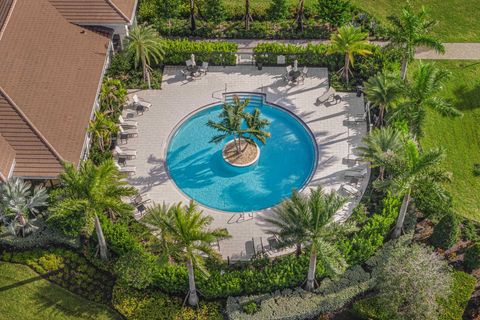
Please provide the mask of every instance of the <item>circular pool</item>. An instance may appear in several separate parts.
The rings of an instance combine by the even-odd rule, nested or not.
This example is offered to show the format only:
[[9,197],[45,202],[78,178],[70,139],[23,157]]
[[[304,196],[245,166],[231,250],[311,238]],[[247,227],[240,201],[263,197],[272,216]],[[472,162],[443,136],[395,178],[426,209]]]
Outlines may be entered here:
[[223,159],[222,150],[228,140],[218,144],[210,143],[211,138],[218,133],[206,125],[209,120],[218,121],[222,106],[221,104],[207,107],[189,117],[179,125],[173,134],[168,145],[166,162],[169,174],[179,189],[186,195],[202,205],[219,210],[233,212],[244,212],[261,210],[275,205],[291,195],[292,190],[302,188],[309,180],[315,168],[316,158],[315,144],[312,135],[304,125],[294,115],[280,107],[264,103],[263,95],[240,95],[241,100],[247,98],[251,100],[245,111],[250,112],[257,108],[261,109],[261,117],[270,120],[270,126],[266,129],[272,134],[265,144],[257,143],[260,149],[260,156],[257,162],[246,170],[238,170],[234,168]]

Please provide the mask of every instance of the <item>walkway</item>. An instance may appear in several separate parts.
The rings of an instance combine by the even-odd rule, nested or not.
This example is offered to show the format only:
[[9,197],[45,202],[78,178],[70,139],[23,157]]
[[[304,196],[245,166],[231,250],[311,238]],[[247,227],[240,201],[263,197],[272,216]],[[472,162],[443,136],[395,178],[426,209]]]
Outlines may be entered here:
[[[454,60],[480,60],[480,43],[444,43],[446,51],[444,55],[436,53],[433,49],[420,48],[417,50],[416,59],[431,59]],[[238,54],[252,54],[255,47],[261,43],[277,43],[301,45],[314,44],[328,43],[328,40],[265,40],[243,39],[228,39],[227,41],[233,42],[238,44]],[[372,41],[372,43],[382,46],[384,46],[389,42],[383,41]]]
[[[197,80],[185,80],[180,73],[182,67],[167,66],[164,71],[162,90],[148,90],[135,93],[153,104],[151,110],[142,115],[137,116],[139,136],[128,141],[124,147],[137,150],[137,159],[127,161],[129,165],[134,165],[137,169],[136,174],[128,179],[130,183],[149,196],[155,203],[174,203],[179,201],[188,202],[188,198],[178,190],[165,169],[166,150],[170,134],[182,119],[202,106],[213,103],[220,103],[225,91],[266,92],[268,101],[284,106],[303,119],[315,136],[319,151],[317,170],[309,184],[311,187],[321,185],[327,189],[338,190],[342,184],[353,182],[343,174],[353,165],[343,161],[361,141],[366,132],[365,122],[351,123],[352,115],[363,113],[363,98],[359,98],[353,93],[340,93],[342,101],[336,104],[329,102],[323,104],[317,103],[317,98],[326,92],[328,75],[325,68],[311,68],[304,84],[296,85],[286,84],[281,77],[285,67],[264,68],[260,72],[256,67],[244,65],[235,67],[211,67],[207,75]],[[202,207],[203,211],[214,218],[213,227],[220,228],[227,228],[233,238],[220,241],[220,252],[223,257],[232,260],[249,259],[255,251],[261,250],[261,245],[267,246],[269,236],[266,232],[270,227],[262,218],[272,213],[271,209],[241,214],[237,213],[222,212]],[[347,219],[359,199],[352,196],[350,202],[337,214],[336,219]],[[367,178],[359,180],[359,190],[365,190],[367,183]]]

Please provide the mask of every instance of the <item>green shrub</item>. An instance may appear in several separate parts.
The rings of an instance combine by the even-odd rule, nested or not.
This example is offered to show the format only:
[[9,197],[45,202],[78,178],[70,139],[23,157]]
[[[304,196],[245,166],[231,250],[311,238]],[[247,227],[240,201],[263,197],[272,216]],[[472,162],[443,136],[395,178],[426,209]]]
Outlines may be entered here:
[[267,17],[271,20],[278,20],[285,19],[288,15],[289,14],[288,9],[288,4],[287,0],[271,0],[270,2],[270,6],[268,9],[267,13]]
[[453,246],[459,240],[460,236],[460,220],[456,214],[451,213],[444,216],[434,228],[432,235],[430,239],[431,244],[436,247],[447,249]]
[[163,45],[165,52],[164,64],[177,65],[184,65],[186,60],[190,59],[191,53],[195,54],[197,64],[201,64],[203,62],[207,62],[211,65],[236,65],[236,60],[237,44],[228,42],[196,41],[190,41],[186,39],[182,39],[180,40],[162,40]]
[[437,192],[432,192],[427,185],[423,185],[417,190],[413,196],[416,207],[419,211],[423,213],[425,217],[431,219],[429,220],[437,221],[446,215],[453,212],[453,203],[451,195],[448,191],[444,190],[445,197],[439,196]]
[[477,224],[471,220],[467,219],[465,219],[463,223],[463,227],[462,232],[463,237],[466,241],[470,241],[477,242],[480,240],[480,237]]
[[348,0],[318,0],[317,10],[319,18],[323,21],[327,23],[336,28],[344,25],[349,22],[352,18],[352,6]]
[[204,0],[204,8],[202,11],[203,17],[208,21],[215,22],[213,23],[218,23],[224,20],[225,18],[226,13],[224,3],[223,5],[223,0]]
[[453,282],[449,296],[445,299],[440,300],[439,304],[442,308],[442,311],[439,320],[461,320],[468,302],[475,290],[476,284],[476,278],[473,276],[463,272],[455,271],[453,273]]
[[352,307],[352,312],[358,319],[371,320],[381,320],[396,319],[393,315],[388,314],[388,312],[383,309],[376,297],[369,297],[355,302]]
[[258,305],[255,301],[251,301],[242,305],[242,311],[246,314],[251,315],[255,314],[258,310],[259,306]]
[[153,276],[156,264],[155,257],[138,251],[132,251],[125,254],[118,259],[115,265],[115,272],[120,282],[124,285],[137,289],[142,289],[148,287],[153,281]]
[[467,270],[471,271],[480,268],[480,243],[477,243],[473,245],[466,249],[464,257],[464,265],[466,269]]

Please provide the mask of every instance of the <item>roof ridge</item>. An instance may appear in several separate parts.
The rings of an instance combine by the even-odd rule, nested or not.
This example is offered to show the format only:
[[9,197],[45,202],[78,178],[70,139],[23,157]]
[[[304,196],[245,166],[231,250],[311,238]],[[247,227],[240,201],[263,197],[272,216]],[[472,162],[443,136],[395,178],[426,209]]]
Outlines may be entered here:
[[17,2],[17,0],[13,0],[11,4],[4,22],[2,26],[0,26],[0,41],[2,37],[8,23],[13,12],[13,10]]
[[48,141],[43,135],[36,127],[16,104],[11,97],[7,94],[5,90],[0,86],[0,94],[4,96],[5,98],[10,104],[26,122],[27,124],[32,130],[40,139],[47,147],[52,153],[55,157],[57,157],[60,162],[64,162],[65,160],[63,158],[57,151]]
[[127,17],[118,7],[118,6],[113,3],[112,0],[105,0],[107,3],[108,4],[118,13],[127,21],[125,22],[130,22],[130,18]]

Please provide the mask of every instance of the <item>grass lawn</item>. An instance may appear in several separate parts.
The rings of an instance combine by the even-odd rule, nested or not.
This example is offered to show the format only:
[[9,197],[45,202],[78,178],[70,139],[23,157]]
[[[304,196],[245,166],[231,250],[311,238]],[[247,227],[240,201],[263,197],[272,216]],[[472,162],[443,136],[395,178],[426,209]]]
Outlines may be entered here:
[[54,320],[93,319],[103,320],[110,319],[121,319],[106,307],[86,300],[56,285],[52,284],[38,275],[27,266],[9,263],[0,262],[0,318],[3,320],[25,320],[50,319]]
[[[426,7],[432,18],[438,21],[438,25],[433,29],[433,33],[445,42],[476,42],[480,41],[480,24],[478,21],[478,15],[473,13],[480,12],[480,0],[411,0],[412,4],[419,8],[423,5]],[[386,16],[399,13],[406,2],[405,0],[349,0],[354,4],[368,12],[381,20],[386,20]]]
[[452,101],[456,107],[465,114],[462,118],[451,119],[442,117],[430,111],[424,129],[424,136],[421,141],[423,148],[439,146],[445,148],[447,155],[444,165],[453,175],[453,182],[447,186],[454,197],[454,203],[457,213],[480,222],[480,177],[474,176],[473,171],[474,164],[480,164],[480,61],[436,61],[437,66],[452,71],[452,77],[446,86],[444,95]]

